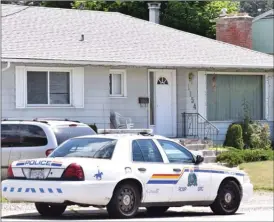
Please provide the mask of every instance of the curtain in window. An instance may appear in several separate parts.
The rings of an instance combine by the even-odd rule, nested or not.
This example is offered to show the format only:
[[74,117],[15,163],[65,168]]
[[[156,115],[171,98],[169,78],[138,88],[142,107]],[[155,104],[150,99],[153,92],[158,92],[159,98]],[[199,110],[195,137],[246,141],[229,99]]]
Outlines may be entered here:
[[263,119],[263,77],[258,75],[254,76],[242,75],[207,75],[207,118],[211,121],[242,120],[244,116],[244,105],[248,106],[248,111],[251,118],[255,120],[259,120]]
[[47,72],[28,71],[27,74],[27,103],[30,104],[48,104],[48,97],[47,78]]
[[69,73],[67,72],[50,72],[50,103],[53,104],[68,104],[70,103],[69,98],[69,92],[70,90],[69,85],[70,87],[69,78]]
[[122,93],[122,75],[120,74],[112,74],[112,94],[115,95],[121,95]]

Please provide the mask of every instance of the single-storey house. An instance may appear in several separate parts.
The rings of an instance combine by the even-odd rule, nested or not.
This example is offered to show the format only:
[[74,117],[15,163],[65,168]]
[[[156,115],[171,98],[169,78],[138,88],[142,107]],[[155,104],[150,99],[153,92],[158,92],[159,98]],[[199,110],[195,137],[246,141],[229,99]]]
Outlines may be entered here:
[[10,5],[2,5],[2,118],[55,117],[74,119],[91,124],[95,123],[100,128],[110,128],[110,112],[114,111],[132,119],[135,128],[152,128],[155,132],[169,137],[206,136],[219,132],[216,141],[223,142],[229,123],[243,118],[243,103],[248,104],[251,118],[269,123],[273,135],[274,100],[273,56],[174,29],[157,24],[157,12],[159,4],[150,5],[151,21],[146,21],[115,12],[109,12]]

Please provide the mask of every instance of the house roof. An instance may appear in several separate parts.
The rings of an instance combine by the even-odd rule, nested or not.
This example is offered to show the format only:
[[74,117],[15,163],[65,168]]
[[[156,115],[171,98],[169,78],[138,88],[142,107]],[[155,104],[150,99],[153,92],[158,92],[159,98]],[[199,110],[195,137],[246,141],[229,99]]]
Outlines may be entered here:
[[[29,61],[80,64],[117,65],[123,65],[157,67],[201,67],[210,68],[214,67],[227,68],[250,68],[273,69],[273,56],[251,50],[178,30],[115,12],[104,12],[96,11],[52,8],[29,6],[8,5],[2,4],[2,61]],[[80,41],[82,33],[84,36],[84,41]]]
[[255,17],[252,22],[255,22],[261,19],[272,16],[274,15],[274,9],[272,9],[270,10],[265,12]]

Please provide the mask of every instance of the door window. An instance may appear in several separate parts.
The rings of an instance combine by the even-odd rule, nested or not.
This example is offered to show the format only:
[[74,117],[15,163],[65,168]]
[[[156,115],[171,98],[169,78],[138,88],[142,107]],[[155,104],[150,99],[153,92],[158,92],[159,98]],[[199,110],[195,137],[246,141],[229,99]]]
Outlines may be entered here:
[[193,155],[188,150],[176,143],[171,141],[158,139],[157,141],[159,142],[161,146],[164,150],[170,163],[193,163],[194,161]]
[[137,139],[132,142],[132,155],[133,161],[138,162],[163,162],[162,156],[153,140],[149,139]]

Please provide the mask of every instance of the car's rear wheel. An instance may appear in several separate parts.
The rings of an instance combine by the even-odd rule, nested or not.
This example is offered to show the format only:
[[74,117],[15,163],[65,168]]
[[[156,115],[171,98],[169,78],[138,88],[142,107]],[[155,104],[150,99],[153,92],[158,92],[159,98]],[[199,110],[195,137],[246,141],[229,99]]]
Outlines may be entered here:
[[216,214],[221,215],[230,215],[235,213],[238,209],[240,205],[241,199],[241,193],[240,189],[238,185],[235,181],[230,180],[222,184],[219,189],[218,192],[216,199],[210,207],[212,211]]
[[165,213],[169,208],[170,207],[164,206],[161,206],[157,207],[147,207],[146,210],[147,208],[147,212],[149,215],[153,215],[153,216],[157,215],[161,215]]
[[35,203],[35,206],[37,210],[42,216],[49,217],[57,217],[62,215],[66,209],[67,206],[63,204],[57,204],[39,203]]
[[124,183],[117,186],[111,199],[108,205],[107,206],[107,210],[111,218],[129,218],[134,216],[137,212],[140,205],[140,197],[141,195],[138,188],[136,184],[132,183]]

